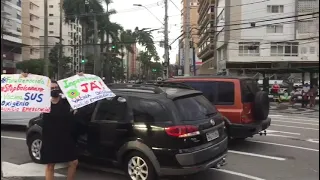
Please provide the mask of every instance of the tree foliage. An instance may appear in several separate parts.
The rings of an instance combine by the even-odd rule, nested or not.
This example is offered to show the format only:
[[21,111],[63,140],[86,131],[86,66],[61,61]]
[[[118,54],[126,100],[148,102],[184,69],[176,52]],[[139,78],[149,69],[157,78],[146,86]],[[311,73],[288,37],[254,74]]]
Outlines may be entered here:
[[[101,42],[100,47],[101,55],[102,53],[101,61],[104,68],[105,75],[107,79],[113,77],[123,79],[124,71],[123,63],[125,54],[126,51],[133,53],[133,44],[138,44],[144,47],[148,58],[141,56],[141,61],[143,65],[145,73],[150,70],[151,61],[152,59],[157,62],[160,60],[156,50],[151,32],[146,31],[137,27],[133,30],[126,30],[119,24],[110,20],[111,16],[117,13],[115,9],[109,9],[109,6],[112,2],[112,0],[88,0],[87,7],[83,0],[64,0],[63,7],[65,14],[65,22],[73,21],[78,18],[84,30],[83,35],[83,43],[87,43],[89,38],[94,34],[93,15],[96,15],[98,26],[98,34]],[[100,57],[96,55],[89,55],[85,58],[89,60],[85,65],[87,70],[93,69],[94,63],[94,58]],[[106,48],[108,43],[106,38],[108,35],[116,45],[116,49]],[[92,16],[89,16],[90,12],[92,12]],[[106,6],[106,9],[102,8]]]

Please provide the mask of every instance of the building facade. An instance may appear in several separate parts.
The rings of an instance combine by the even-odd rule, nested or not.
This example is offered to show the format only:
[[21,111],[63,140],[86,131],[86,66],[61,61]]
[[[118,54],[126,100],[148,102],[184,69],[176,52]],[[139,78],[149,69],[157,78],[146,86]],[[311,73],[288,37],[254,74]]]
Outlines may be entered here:
[[[82,28],[77,19],[73,22],[65,23],[64,17],[64,13],[62,13],[63,16],[62,33],[63,55],[72,59],[71,69],[75,72],[79,72],[81,70],[82,48]],[[49,47],[49,52],[56,42],[56,39],[59,39],[60,33],[60,0],[49,0],[48,3],[48,25]],[[44,6],[42,1],[39,9],[40,14],[44,12]],[[44,23],[40,23],[41,25],[40,30],[41,28],[41,36],[44,36]],[[41,58],[43,58],[43,44],[41,44],[41,53]]]
[[214,72],[214,64],[215,66],[214,56],[215,40],[214,36],[215,30],[215,0],[199,0],[199,6],[198,11],[199,17],[197,21],[199,28],[199,33],[198,52],[198,56],[202,61],[203,63],[200,70],[202,74],[213,74]]
[[21,8],[22,5],[21,0],[1,0],[1,30],[3,47],[1,49],[3,60],[4,73],[15,73],[15,66],[16,62],[22,61],[22,30],[21,23],[22,25]]
[[319,4],[319,0],[273,0],[267,1],[253,0],[217,0],[216,6],[215,49],[215,54],[216,64],[214,67],[219,72],[225,71],[230,74],[236,75],[257,72],[257,70],[265,70],[277,68],[281,69],[300,68],[303,66],[312,66],[319,63],[319,35],[318,30]]
[[[181,32],[182,36],[179,40],[179,60],[178,60],[180,68],[178,68],[182,70],[184,65],[185,53],[185,47],[184,42],[186,33],[188,25],[190,28],[190,51],[189,49],[190,54],[189,57],[190,65],[193,65],[192,56],[193,58],[193,46],[196,50],[195,49],[196,54],[198,52],[199,36],[199,27],[197,21],[198,23],[199,16],[198,12],[199,4],[199,0],[190,0],[190,10],[189,8],[190,14],[190,21],[187,21],[186,13],[187,9],[186,10],[187,4],[187,0],[182,0],[181,3],[181,8],[182,6],[181,13],[181,24],[182,22],[181,28]],[[201,62],[198,58],[195,58],[199,61],[197,61],[197,65],[200,67],[202,63]]]
[[39,59],[40,57],[40,38],[41,34],[40,27],[40,18],[41,12],[39,12],[40,8],[40,7],[38,3],[40,2],[36,0],[24,0],[22,3],[22,42],[25,46],[22,49],[22,60]]

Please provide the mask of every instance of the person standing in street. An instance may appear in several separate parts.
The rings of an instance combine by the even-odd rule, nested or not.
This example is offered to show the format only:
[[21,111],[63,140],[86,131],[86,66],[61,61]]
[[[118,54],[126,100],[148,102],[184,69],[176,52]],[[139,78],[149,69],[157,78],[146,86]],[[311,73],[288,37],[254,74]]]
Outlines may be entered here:
[[302,94],[302,108],[303,108],[307,107],[309,99],[309,92],[310,88],[308,83],[306,83],[303,85]]
[[45,174],[46,180],[54,180],[54,168],[56,163],[60,163],[69,162],[69,166],[68,171],[67,180],[74,180],[76,169],[78,164],[77,155],[76,143],[74,137],[75,124],[74,121],[74,116],[69,104],[66,99],[62,99],[60,95],[61,91],[58,85],[54,80],[51,84],[51,113],[43,113],[43,121],[44,119],[43,128],[41,155],[42,163],[47,164]]

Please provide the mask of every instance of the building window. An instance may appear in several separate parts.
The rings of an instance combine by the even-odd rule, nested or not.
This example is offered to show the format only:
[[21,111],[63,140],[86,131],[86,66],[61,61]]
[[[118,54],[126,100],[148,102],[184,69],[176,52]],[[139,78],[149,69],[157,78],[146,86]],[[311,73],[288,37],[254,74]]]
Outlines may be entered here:
[[49,8],[53,8],[53,5],[49,5]]
[[283,25],[269,25],[265,28],[267,28],[267,33],[283,33]]
[[21,15],[19,14],[17,14],[17,19],[21,20]]
[[271,56],[298,56],[298,49],[299,43],[297,42],[293,42],[291,43],[271,43]]
[[54,31],[49,31],[49,34],[54,34]]
[[30,32],[34,32],[34,27],[32,26],[30,26]]
[[316,52],[316,48],[314,47],[310,47],[310,54],[315,54]]
[[267,12],[270,13],[283,13],[284,11],[284,6],[282,5],[268,5],[267,8]]
[[53,14],[49,14],[49,16],[53,16]]
[[53,22],[49,22],[49,25],[54,25],[54,23]]
[[303,54],[307,54],[307,48],[305,47],[301,47],[301,52],[299,53]]
[[258,42],[240,42],[239,45],[239,56],[260,56],[260,52],[259,47],[260,49],[260,43]]
[[31,56],[34,52],[34,50],[32,49],[30,49],[30,54]]
[[21,0],[17,0],[17,6],[20,7],[21,7]]
[[313,21],[314,20],[307,20],[309,21],[304,21],[298,22],[298,33],[310,33],[314,32],[312,30],[314,26]]

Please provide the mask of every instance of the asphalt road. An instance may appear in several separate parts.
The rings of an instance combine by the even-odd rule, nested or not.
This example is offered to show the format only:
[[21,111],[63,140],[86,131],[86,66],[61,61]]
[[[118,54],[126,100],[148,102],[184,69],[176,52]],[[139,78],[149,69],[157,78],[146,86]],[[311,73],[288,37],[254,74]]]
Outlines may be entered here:
[[[245,141],[234,141],[230,143],[230,148],[227,159],[228,164],[219,170],[211,169],[205,172],[199,174],[186,177],[176,177],[172,179],[195,180],[199,179],[204,180],[265,180],[319,180],[319,116],[318,112],[314,112],[306,114],[291,114],[272,111],[270,116],[272,119],[272,126],[269,128],[267,136],[256,136]],[[24,131],[6,127],[1,129],[1,159],[7,165],[4,167],[11,167],[15,169],[15,173],[23,171],[21,167],[26,165],[35,167],[39,171],[37,176],[42,176],[37,178],[33,177],[26,178],[26,180],[38,180],[43,179],[43,165],[37,165],[31,162],[24,139],[25,135]],[[113,169],[105,165],[103,166],[83,163],[78,169],[76,180],[86,180],[90,179],[97,180],[124,180],[126,179],[119,170]],[[66,175],[66,169],[64,165],[61,168],[57,167],[56,174],[61,176]],[[4,168],[4,175],[8,174]],[[27,176],[27,172],[20,172]],[[61,180],[66,178],[61,177]]]

